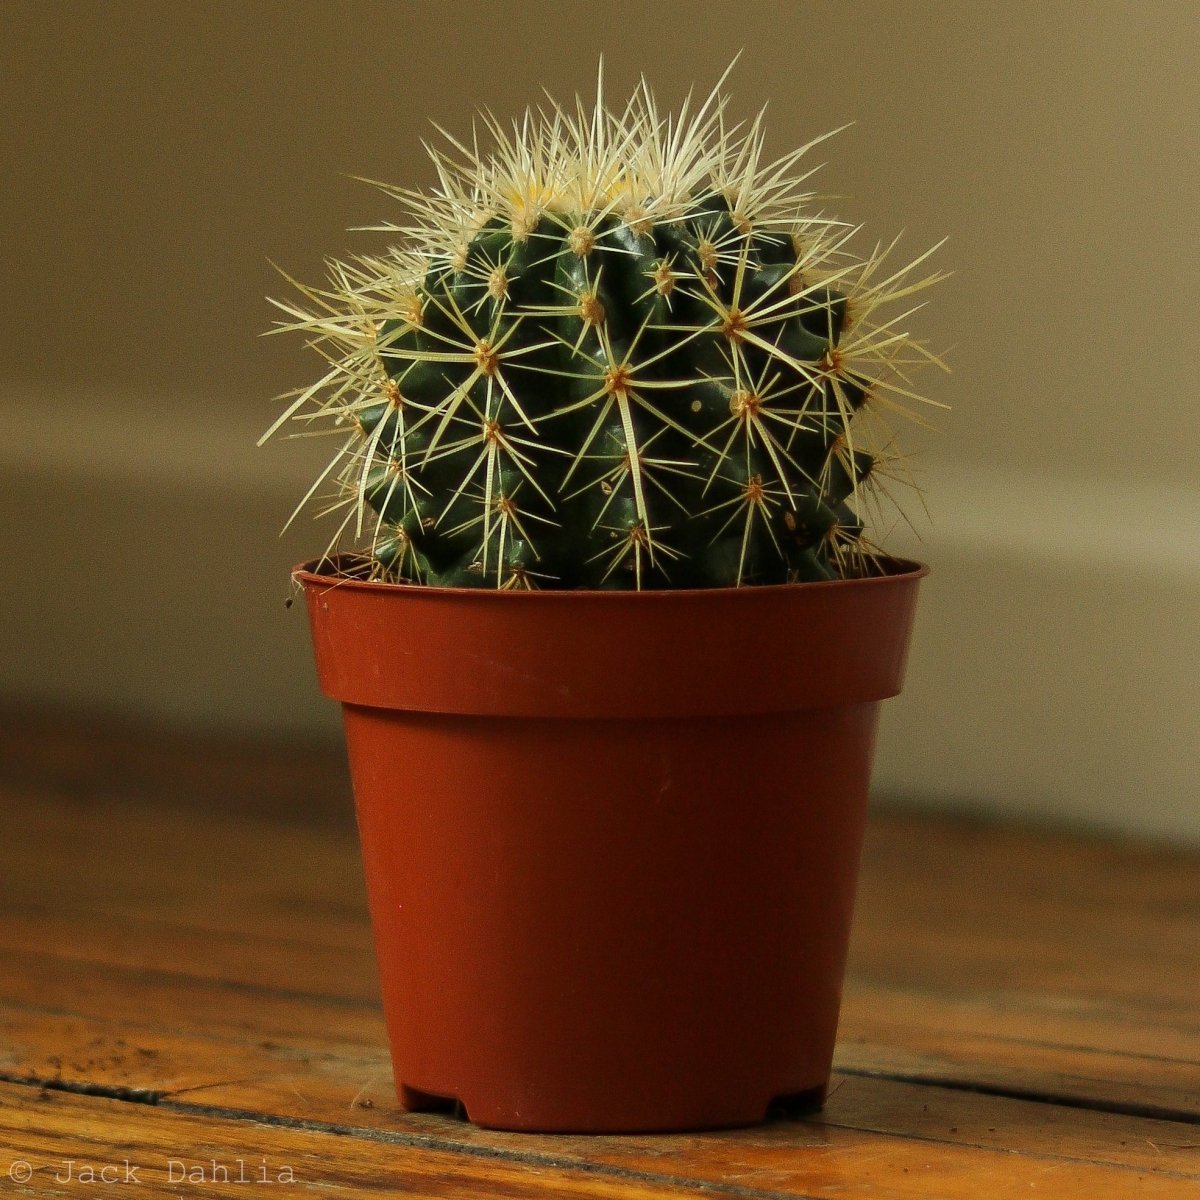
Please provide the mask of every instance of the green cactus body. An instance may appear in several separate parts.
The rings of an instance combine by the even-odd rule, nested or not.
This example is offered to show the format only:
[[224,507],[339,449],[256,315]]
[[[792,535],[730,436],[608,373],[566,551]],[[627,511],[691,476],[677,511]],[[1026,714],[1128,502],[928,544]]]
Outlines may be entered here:
[[884,466],[856,416],[899,407],[910,397],[905,367],[934,356],[874,314],[880,304],[917,289],[902,270],[874,285],[881,258],[847,260],[841,223],[803,214],[806,196],[786,176],[792,160],[762,166],[759,123],[741,139],[725,132],[722,100],[715,93],[694,117],[663,121],[645,92],[617,118],[602,109],[527,120],[508,136],[493,125],[497,149],[464,165],[438,158],[441,185],[434,198],[405,196],[418,218],[401,249],[338,271],[316,312],[289,307],[294,327],[317,333],[338,348],[316,413],[350,429],[338,480],[343,500],[382,578],[454,587],[661,588],[730,586],[818,580],[869,573],[877,561],[858,514]]

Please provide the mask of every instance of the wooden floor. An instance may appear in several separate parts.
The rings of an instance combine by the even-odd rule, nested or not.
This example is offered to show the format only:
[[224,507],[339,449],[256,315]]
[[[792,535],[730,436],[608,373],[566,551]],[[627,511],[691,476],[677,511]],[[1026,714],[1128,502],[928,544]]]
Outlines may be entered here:
[[0,733],[3,851],[0,904],[0,1195],[176,1196],[650,1197],[672,1195],[847,1198],[1200,1197],[1200,859],[1129,845],[1046,837],[906,816],[881,816],[871,824],[831,1097],[821,1116],[702,1136],[548,1137],[484,1133],[454,1118],[397,1112],[389,1071],[349,796],[340,756],[26,721],[10,714]]

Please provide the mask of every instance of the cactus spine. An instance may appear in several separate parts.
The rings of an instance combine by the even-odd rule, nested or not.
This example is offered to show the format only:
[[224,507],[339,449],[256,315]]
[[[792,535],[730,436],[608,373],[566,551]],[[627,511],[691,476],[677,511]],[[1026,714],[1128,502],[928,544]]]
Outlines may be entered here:
[[854,230],[814,209],[798,162],[812,144],[772,162],[764,158],[762,114],[747,126],[730,126],[719,84],[704,102],[664,117],[644,83],[624,108],[548,105],[506,128],[489,115],[482,117],[488,150],[447,137],[447,149],[431,150],[439,182],[429,193],[384,187],[407,208],[407,223],[385,226],[401,243],[383,255],[333,264],[327,288],[300,287],[306,303],[280,302],[287,328],[307,332],[330,364],[322,380],[296,393],[268,436],[290,419],[340,435],[338,452],[309,496],[332,478],[343,532],[354,531],[377,578],[449,586],[592,588],[710,587],[849,577],[880,569],[861,520],[892,474],[890,415],[913,415],[912,369],[939,360],[902,327],[912,308],[890,309],[941,276],[913,276],[928,254],[901,268],[888,265],[890,247],[860,260],[847,247]]

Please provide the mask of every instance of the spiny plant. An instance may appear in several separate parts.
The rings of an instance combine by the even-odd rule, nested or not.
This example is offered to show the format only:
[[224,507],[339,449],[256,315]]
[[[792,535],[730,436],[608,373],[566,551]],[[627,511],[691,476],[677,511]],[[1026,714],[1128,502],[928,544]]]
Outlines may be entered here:
[[297,285],[304,301],[274,301],[289,317],[279,328],[305,332],[328,364],[319,381],[295,392],[265,439],[289,422],[340,436],[336,453],[299,508],[332,481],[331,510],[344,516],[327,557],[351,530],[372,578],[448,586],[615,588],[709,587],[854,577],[887,569],[862,524],[903,474],[888,418],[917,415],[911,371],[939,359],[903,328],[914,307],[900,304],[943,276],[914,272],[933,250],[900,267],[889,265],[896,242],[858,258],[848,246],[855,229],[817,209],[799,160],[822,138],[772,161],[764,153],[763,116],[731,124],[721,81],[706,99],[664,116],[645,81],[621,109],[605,107],[602,70],[595,103],[564,107],[550,99],[508,126],[483,112],[468,144],[439,129],[446,146],[429,147],[438,182],[429,192],[378,184],[405,208],[404,220],[378,227],[400,238],[386,253],[331,262],[325,288]]

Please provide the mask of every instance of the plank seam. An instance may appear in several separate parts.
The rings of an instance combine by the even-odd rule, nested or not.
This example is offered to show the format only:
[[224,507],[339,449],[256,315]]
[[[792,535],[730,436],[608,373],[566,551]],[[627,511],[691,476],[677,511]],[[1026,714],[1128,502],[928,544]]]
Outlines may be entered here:
[[1138,1117],[1187,1125],[1200,1125],[1200,1113],[1131,1101],[1107,1101],[1057,1092],[972,1082],[929,1074],[914,1074],[835,1065],[835,1070],[843,1075],[877,1079],[945,1089],[1124,1116]]
[[120,1085],[102,1084],[52,1077],[41,1077],[34,1074],[19,1075],[0,1071],[0,1082],[36,1088],[40,1091],[59,1091],[73,1094],[111,1099],[129,1103],[157,1106],[165,1093],[151,1089]]
[[[379,999],[315,991],[193,973],[188,971],[151,967],[61,953],[28,950],[20,947],[13,948],[0,945],[0,954],[7,958],[24,958],[58,964],[80,964],[128,977],[132,980],[156,980],[168,983],[180,982],[210,986],[215,990],[283,1000],[312,1001],[333,1007],[383,1013]],[[0,1003],[27,1011],[48,1012],[56,1015],[83,1016],[89,1015],[75,1009],[20,1004],[5,998],[0,998]]]

